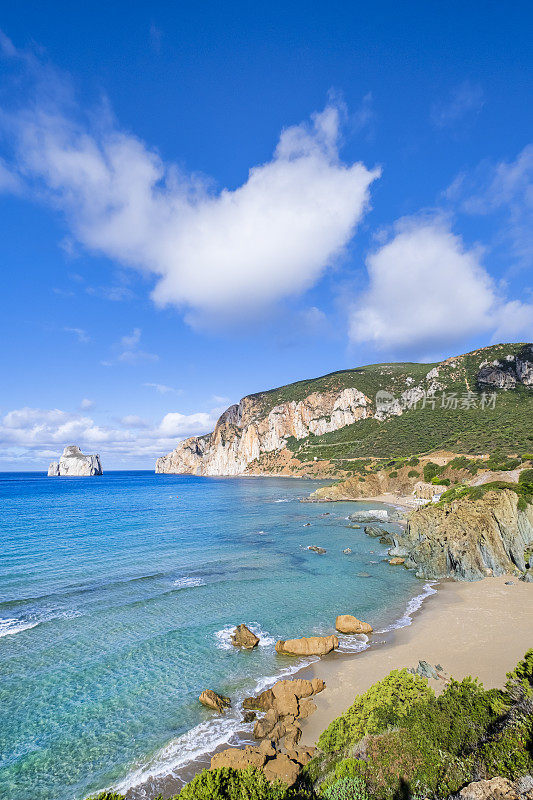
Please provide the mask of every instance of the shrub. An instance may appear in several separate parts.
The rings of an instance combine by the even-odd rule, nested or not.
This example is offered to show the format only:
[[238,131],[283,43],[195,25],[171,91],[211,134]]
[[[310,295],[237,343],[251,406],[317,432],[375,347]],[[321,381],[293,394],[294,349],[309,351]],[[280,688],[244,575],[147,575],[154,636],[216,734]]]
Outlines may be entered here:
[[438,476],[442,472],[444,468],[440,466],[435,463],[430,461],[425,464],[423,469],[424,479],[428,483],[432,481],[432,479]]
[[398,472],[396,471],[391,471],[389,475],[390,478],[394,478],[398,477]]
[[365,782],[360,777],[346,777],[338,780],[326,789],[322,796],[326,800],[371,800],[366,788]]
[[533,463],[533,453],[526,453],[522,455],[522,461],[532,461]]
[[533,484],[533,469],[526,469],[521,472],[518,479],[519,483],[524,484]]
[[431,480],[432,485],[437,485],[450,486],[451,481],[447,478],[440,478],[436,477]]
[[420,463],[418,458],[416,457],[411,457],[408,462],[409,466],[416,466]]
[[100,793],[96,796],[88,799],[89,800],[125,800],[125,796],[121,794],[113,792],[105,791]]
[[419,477],[419,473],[420,474],[417,470],[410,470],[408,473],[408,477]]
[[229,768],[222,768],[213,770],[205,770],[197,775],[194,779],[181,790],[176,800],[282,800],[291,797],[291,793],[284,784],[270,784],[262,771],[251,768],[243,770],[236,770]]

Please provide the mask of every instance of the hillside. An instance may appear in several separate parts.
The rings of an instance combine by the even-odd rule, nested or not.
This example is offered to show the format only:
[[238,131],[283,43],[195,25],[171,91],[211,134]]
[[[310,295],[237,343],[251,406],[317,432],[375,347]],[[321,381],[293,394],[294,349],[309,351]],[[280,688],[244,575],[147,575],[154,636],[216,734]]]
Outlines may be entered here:
[[349,474],[357,466],[356,459],[403,457],[430,452],[442,448],[456,452],[479,454],[496,451],[521,452],[533,450],[533,344],[515,343],[487,347],[434,364],[407,363],[377,364],[341,371],[248,396],[224,412],[212,433],[184,440],[171,453],[157,460],[156,471],[206,475],[271,474],[330,476]]

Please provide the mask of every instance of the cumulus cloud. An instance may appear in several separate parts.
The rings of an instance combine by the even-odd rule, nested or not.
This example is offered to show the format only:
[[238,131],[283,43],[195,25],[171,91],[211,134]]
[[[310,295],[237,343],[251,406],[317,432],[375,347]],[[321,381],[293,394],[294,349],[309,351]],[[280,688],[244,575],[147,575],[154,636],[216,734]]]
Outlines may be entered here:
[[88,398],[83,398],[80,404],[81,409],[86,410],[91,409],[95,405],[94,401]]
[[514,339],[533,335],[533,306],[517,301],[508,302],[500,296],[492,279],[481,263],[482,255],[480,249],[467,249],[461,238],[453,233],[445,219],[408,219],[397,223],[394,236],[366,259],[369,285],[352,309],[350,320],[350,336],[353,342],[373,344],[376,348],[397,352],[413,349],[426,353],[445,350],[466,340],[473,335],[485,332],[496,337],[509,328],[509,315],[513,315]]
[[13,467],[19,462],[39,464],[43,469],[47,466],[46,459],[57,457],[68,444],[78,444],[84,452],[97,452],[115,462],[137,463],[148,460],[149,464],[158,456],[172,450],[179,440],[192,435],[205,433],[213,429],[217,416],[217,410],[207,413],[184,414],[177,412],[169,412],[157,423],[152,423],[135,414],[126,415],[120,419],[120,427],[99,424],[92,418],[83,414],[67,412],[59,409],[42,409],[25,407],[7,412],[0,420],[0,446],[3,464]]
[[182,394],[184,390],[176,389],[165,384],[150,382],[146,382],[142,384],[145,387],[152,388],[158,393],[163,395],[170,393]]
[[284,129],[270,161],[251,167],[246,181],[235,189],[214,189],[212,181],[179,170],[175,165],[164,163],[159,154],[133,135],[120,130],[106,113],[95,123],[65,102],[60,90],[53,99],[31,101],[4,119],[15,145],[12,159],[29,192],[48,201],[65,214],[73,237],[87,248],[156,278],[152,298],[160,306],[173,304],[187,311],[189,321],[248,316],[288,296],[300,294],[313,285],[342,252],[369,204],[369,187],[380,174],[379,169],[369,170],[361,163],[343,163],[338,155],[342,108],[332,102],[322,112],[313,114],[310,121]]

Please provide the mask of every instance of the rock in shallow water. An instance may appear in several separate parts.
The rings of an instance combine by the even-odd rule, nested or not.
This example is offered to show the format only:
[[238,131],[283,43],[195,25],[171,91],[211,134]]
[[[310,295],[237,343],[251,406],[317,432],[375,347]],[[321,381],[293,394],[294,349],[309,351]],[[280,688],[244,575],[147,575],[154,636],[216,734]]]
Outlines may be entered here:
[[354,615],[347,614],[337,616],[335,624],[336,630],[345,634],[370,634],[373,630],[372,626],[368,623],[358,620]]
[[245,624],[241,624],[236,627],[231,636],[231,641],[234,646],[243,648],[244,649],[252,649],[258,645],[260,640]]
[[278,641],[275,646],[275,651],[281,654],[298,655],[324,655],[339,647],[339,639],[334,635],[329,636],[322,636],[304,637],[300,639],[282,640]]
[[222,713],[231,706],[230,698],[220,695],[212,690],[208,689],[203,691],[199,697],[200,702],[207,707]]

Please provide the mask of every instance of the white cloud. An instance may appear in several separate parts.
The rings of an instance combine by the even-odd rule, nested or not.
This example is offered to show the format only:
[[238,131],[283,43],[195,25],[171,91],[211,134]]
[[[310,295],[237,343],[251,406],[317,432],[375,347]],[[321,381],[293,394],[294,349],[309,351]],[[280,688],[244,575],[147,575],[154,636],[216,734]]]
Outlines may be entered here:
[[478,85],[466,81],[452,91],[448,100],[442,102],[434,103],[431,110],[431,119],[434,125],[438,128],[450,128],[455,127],[466,118],[471,118],[480,112],[484,104],[484,96],[482,88]]
[[144,382],[143,386],[154,389],[157,393],[162,394],[174,393],[178,394],[182,394],[183,390],[174,388],[164,384],[158,383],[148,382]]
[[[141,329],[136,327],[132,330],[131,334],[124,335],[114,347],[115,352],[117,352],[117,361],[133,365],[146,362],[154,362],[159,360],[159,355],[145,351],[139,348],[142,333]],[[100,363],[105,366],[112,366],[114,362],[111,360],[105,360]]]
[[32,463],[45,470],[51,458],[57,458],[67,444],[78,444],[84,452],[99,452],[103,457],[104,470],[107,461],[134,463],[153,463],[156,457],[173,449],[179,440],[189,436],[209,432],[215,425],[218,412],[185,414],[174,412],[166,414],[159,423],[153,424],[134,414],[125,415],[120,421],[120,428],[98,424],[91,417],[58,409],[41,409],[27,407],[10,411],[0,418],[0,447],[3,463],[13,467],[19,462]]
[[86,410],[91,409],[95,405],[94,401],[88,398],[83,398],[80,404],[81,409]]
[[75,327],[65,327],[64,331],[74,334],[77,338],[80,343],[87,343],[91,341],[91,338],[84,329],[79,328]]
[[161,306],[173,304],[186,310],[190,321],[238,318],[266,308],[285,297],[300,294],[314,284],[342,252],[369,204],[369,186],[380,174],[380,169],[368,170],[362,163],[343,163],[339,157],[340,107],[332,103],[308,122],[283,129],[271,161],[252,167],[244,184],[234,189],[215,190],[211,182],[166,163],[140,140],[117,129],[107,113],[94,124],[87,120],[79,123],[80,109],[65,108],[59,87],[60,101],[31,102],[11,115],[7,122],[16,145],[13,160],[29,191],[65,212],[73,237],[87,248],[156,278],[153,300]]
[[455,235],[443,219],[428,220],[412,219],[398,222],[394,237],[366,259],[370,285],[353,307],[350,320],[350,338],[355,342],[372,344],[378,349],[400,352],[412,349],[423,352],[442,351],[463,342],[473,335],[485,332],[495,337],[506,329],[511,310],[515,321],[513,339],[533,334],[533,317],[531,307],[518,301],[508,303],[499,296],[493,281],[482,265],[480,250],[466,248],[460,237]]

